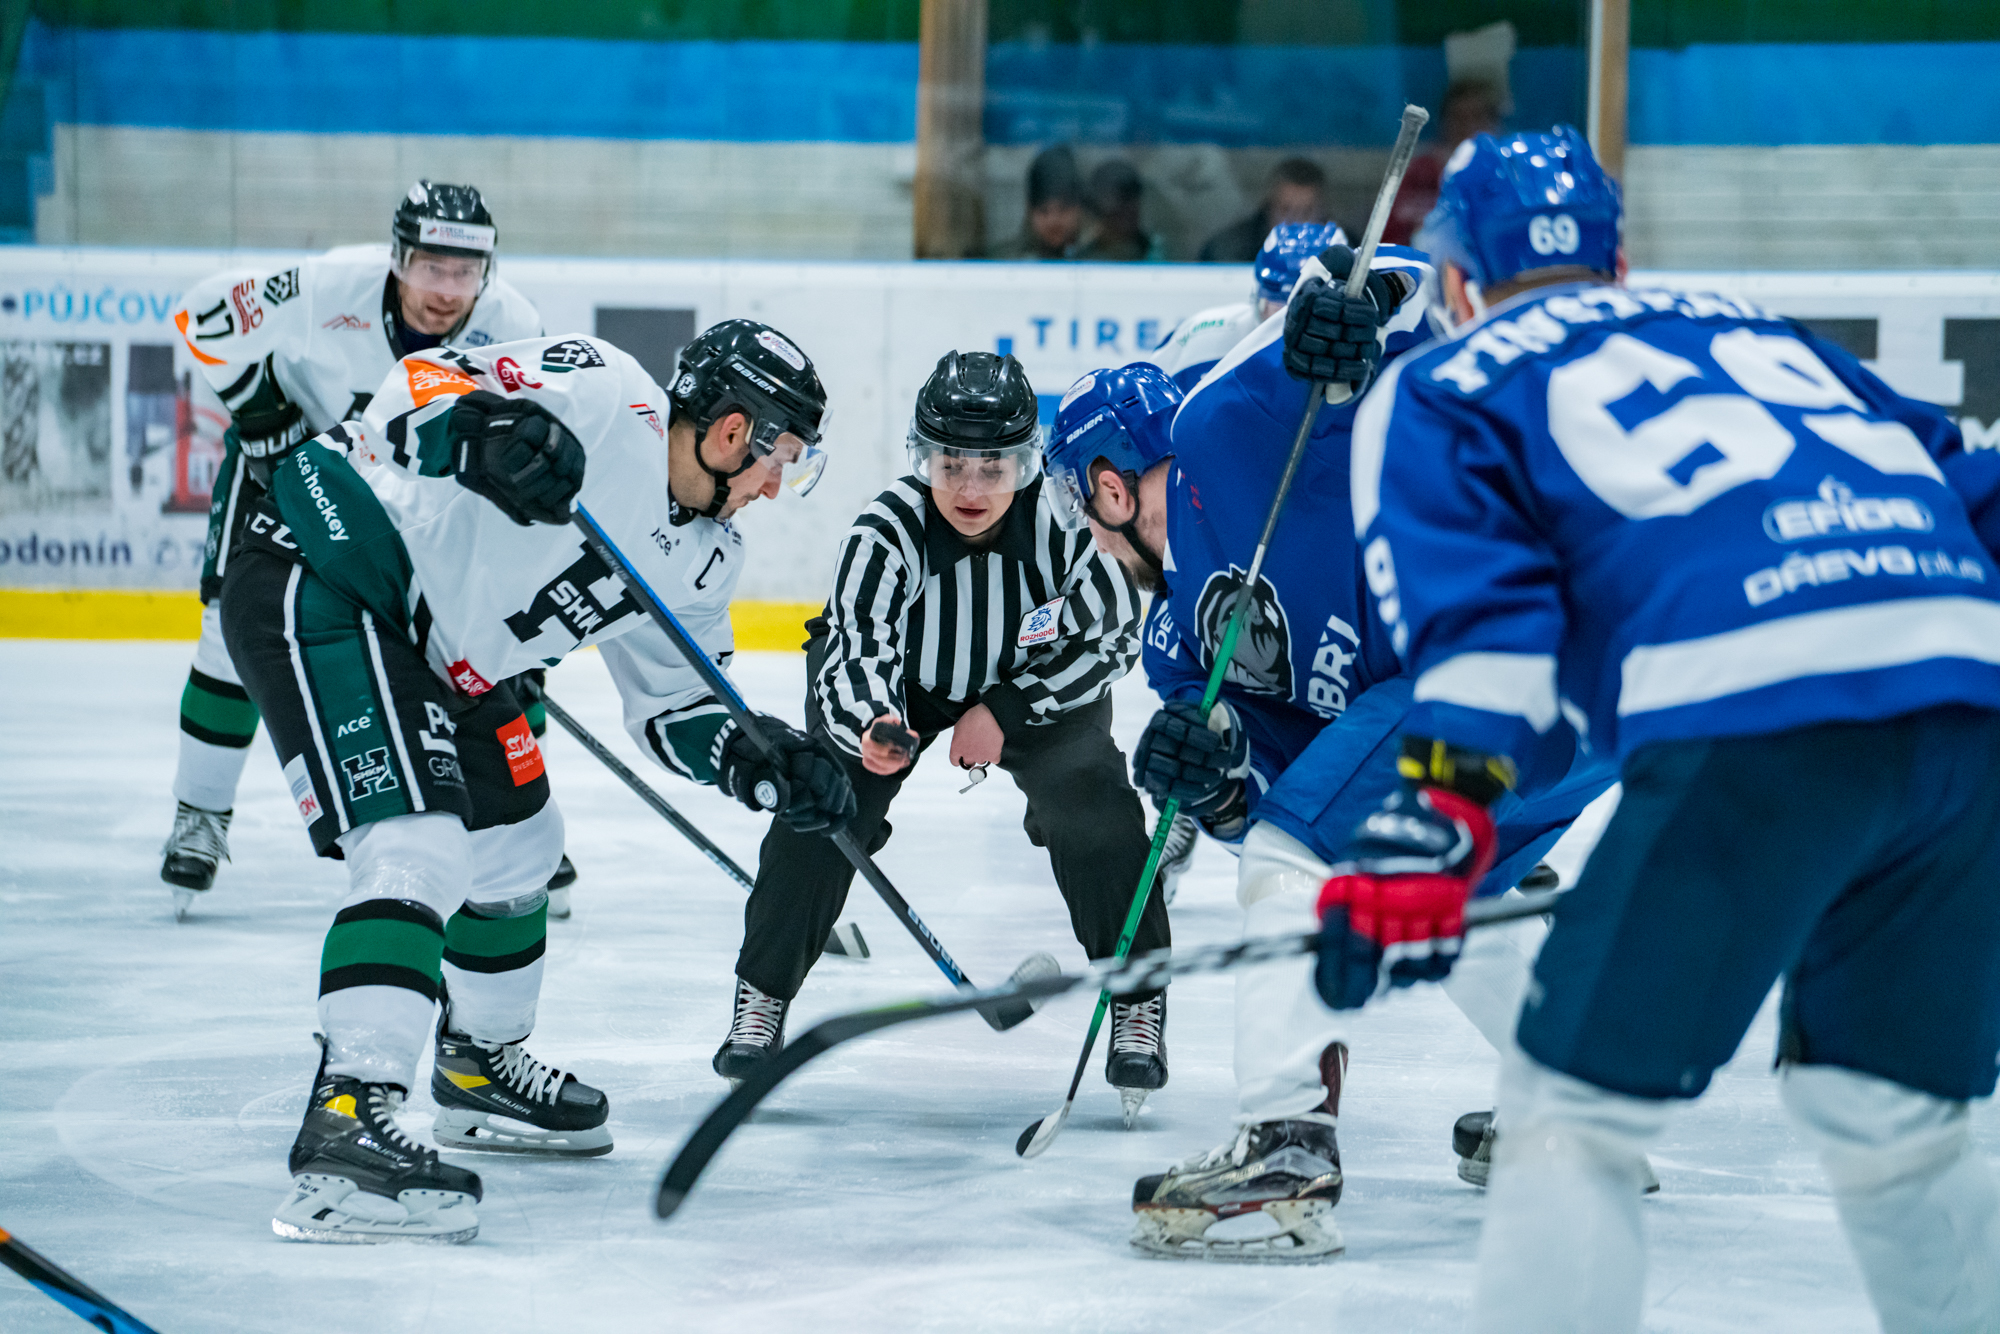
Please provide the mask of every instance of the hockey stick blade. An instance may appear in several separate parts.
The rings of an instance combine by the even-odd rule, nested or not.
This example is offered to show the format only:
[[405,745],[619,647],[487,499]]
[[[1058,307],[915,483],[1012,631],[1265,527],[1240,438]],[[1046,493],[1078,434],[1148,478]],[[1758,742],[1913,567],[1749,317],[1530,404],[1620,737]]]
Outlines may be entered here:
[[155,1330],[27,1246],[0,1227],[0,1262],[55,1301],[91,1325],[110,1334],[158,1334]]
[[857,961],[865,961],[872,957],[858,924],[837,924],[830,930],[824,949],[824,953]]
[[[1026,1021],[1040,1008],[1045,997],[1023,997],[981,1013],[995,1030],[1004,1032]],[[1017,987],[1022,983],[1060,975],[1061,969],[1059,962],[1047,952],[1038,952],[1024,960],[1010,975],[1008,987]]]
[[[1041,1002],[1079,987],[1100,988],[1119,994],[1163,988],[1173,977],[1222,971],[1314,952],[1318,933],[1259,938],[1183,951],[1164,950],[1119,962],[1107,960],[1079,974],[1032,977],[988,992],[968,992],[933,1000],[913,1000],[829,1018],[811,1028],[758,1067],[704,1118],[668,1165],[656,1194],[656,1214],[663,1219],[671,1217],[681,1206],[721,1146],[765,1098],[794,1071],[835,1045],[892,1026],[1020,1001]],[[1558,903],[1562,890],[1512,899],[1479,900],[1467,905],[1464,927],[1468,930],[1548,912]]]

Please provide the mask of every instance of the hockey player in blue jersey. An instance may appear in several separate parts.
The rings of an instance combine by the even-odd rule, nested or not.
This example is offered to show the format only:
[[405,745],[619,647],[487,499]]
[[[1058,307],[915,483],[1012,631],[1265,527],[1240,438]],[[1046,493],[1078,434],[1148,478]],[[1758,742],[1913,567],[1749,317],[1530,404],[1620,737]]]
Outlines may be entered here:
[[[1046,456],[1053,497],[1070,525],[1092,524],[1097,541],[1156,593],[1143,638],[1147,679],[1165,701],[1134,753],[1135,778],[1158,802],[1173,796],[1216,837],[1242,849],[1238,895],[1249,935],[1311,929],[1317,893],[1350,829],[1397,784],[1391,738],[1411,699],[1386,633],[1373,620],[1347,498],[1349,403],[1321,409],[1212,719],[1200,717],[1198,702],[1306,403],[1306,376],[1332,382],[1336,404],[1367,383],[1382,355],[1398,355],[1427,336],[1420,290],[1430,268],[1418,252],[1383,247],[1362,301],[1343,302],[1336,283],[1353,257],[1344,247],[1308,263],[1290,318],[1268,322],[1185,401],[1160,370],[1144,363],[1085,377],[1065,395]],[[1235,1001],[1239,1132],[1219,1150],[1137,1183],[1135,1243],[1157,1252],[1251,1259],[1309,1260],[1340,1249],[1339,1231],[1326,1216],[1341,1191],[1336,1122],[1348,1026],[1314,999],[1310,967],[1291,960],[1241,972]],[[1508,889],[1551,847],[1568,820],[1609,781],[1600,775],[1507,811],[1507,858],[1490,876],[1494,893]],[[1504,1041],[1531,956],[1516,952],[1483,1028]],[[1253,1244],[1206,1238],[1217,1218],[1261,1208],[1277,1229]]]
[[1473,1327],[1485,1331],[1616,1331],[1640,1327],[1645,1271],[1634,1178],[1645,1146],[1732,1055],[1774,982],[1783,979],[1778,1055],[1782,1101],[1821,1156],[1841,1221],[1885,1330],[2000,1330],[2000,1193],[1968,1130],[1967,1101],[1993,1093],[2000,1036],[2000,499],[2000,459],[1964,451],[1957,426],[1938,408],[1901,398],[1847,354],[1788,321],[1725,298],[1618,285],[1619,195],[1574,131],[1471,140],[1454,156],[1429,226],[1459,333],[1390,369],[1362,407],[1353,432],[1353,519],[1384,623],[1415,680],[1416,707],[1401,727],[1405,784],[1359,829],[1326,890],[1319,986],[1330,1003],[1356,1006],[1386,983],[1436,975],[1452,966],[1464,896],[1493,852],[1491,803],[1515,780],[1516,762],[1565,717],[1620,763],[1625,794],[1577,885],[1557,910],[1504,1072]]
[[1270,230],[1253,264],[1253,289],[1248,300],[1205,309],[1184,319],[1146,359],[1162,368],[1183,392],[1191,391],[1219,360],[1286,305],[1304,263],[1332,246],[1348,244],[1344,232],[1336,223],[1281,223]]

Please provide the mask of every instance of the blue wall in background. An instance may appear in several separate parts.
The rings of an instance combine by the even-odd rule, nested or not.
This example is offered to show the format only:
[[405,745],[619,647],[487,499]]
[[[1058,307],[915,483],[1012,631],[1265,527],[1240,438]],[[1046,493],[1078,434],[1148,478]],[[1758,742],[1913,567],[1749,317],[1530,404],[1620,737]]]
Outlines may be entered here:
[[[52,28],[30,22],[5,117],[17,137],[41,137],[47,121],[228,131],[420,133],[646,139],[900,143],[914,140],[918,47],[913,43],[749,41],[719,43]],[[985,128],[990,143],[1215,143],[1227,146],[1330,144],[1387,146],[1405,99],[1437,108],[1446,82],[1439,48],[1339,48],[1115,44],[1083,45],[995,43],[988,54]],[[1638,144],[2000,143],[2000,43],[1889,45],[1732,45],[1632,52],[1630,139]],[[1578,50],[1528,47],[1512,65],[1516,126],[1582,120],[1586,72]]]

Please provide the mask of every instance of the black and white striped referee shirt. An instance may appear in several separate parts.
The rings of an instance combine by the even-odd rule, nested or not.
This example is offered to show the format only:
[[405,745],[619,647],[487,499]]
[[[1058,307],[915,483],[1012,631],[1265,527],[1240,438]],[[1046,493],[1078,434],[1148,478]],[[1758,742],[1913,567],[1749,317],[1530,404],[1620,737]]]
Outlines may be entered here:
[[862,512],[841,544],[828,617],[827,653],[812,687],[836,744],[858,756],[860,735],[875,718],[890,712],[908,718],[905,687],[911,682],[946,702],[986,704],[1007,735],[1099,699],[1134,665],[1139,649],[1140,599],[1131,579],[1114,560],[1096,551],[1088,532],[1068,533],[1053,519],[1039,480],[1016,496],[994,541],[982,548],[971,547],[934,508],[922,483],[906,476],[884,491]]

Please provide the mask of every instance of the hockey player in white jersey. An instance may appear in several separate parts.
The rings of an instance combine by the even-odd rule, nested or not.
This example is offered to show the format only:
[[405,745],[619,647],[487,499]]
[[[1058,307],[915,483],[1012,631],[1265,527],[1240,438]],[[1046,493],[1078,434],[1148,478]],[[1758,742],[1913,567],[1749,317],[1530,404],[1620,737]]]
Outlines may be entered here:
[[363,416],[296,447],[280,460],[224,582],[222,628],[253,702],[260,708],[316,850],[346,860],[351,884],[326,938],[318,988],[325,1052],[290,1164],[294,1186],[272,1224],[283,1237],[313,1241],[466,1240],[476,1232],[480,1181],[398,1130],[394,1113],[414,1079],[437,1001],[434,1138],[447,1147],[579,1155],[610,1152],[606,1095],[529,1055],[545,940],[546,882],[562,851],[562,827],[535,743],[507,680],[589,643],[600,645],[635,737],[666,766],[809,831],[843,828],[855,799],[836,755],[775,719],[764,720],[775,761],[750,743],[694,671],[568,522],[573,501],[585,504],[704,649],[725,665],[733,647],[728,607],[744,554],[731,514],[790,480],[801,493],[817,478],[824,389],[805,354],[772,328],[736,319],[706,331],[685,349],[670,397],[618,348],[582,335],[416,353],[392,370]]
[[285,269],[227,269],[195,285],[174,318],[204,375],[232,414],[212,503],[201,584],[203,628],[182,700],[175,826],[163,854],[162,879],[174,887],[178,916],[211,884],[227,851],[227,833],[237,786],[259,720],[222,643],[217,600],[232,548],[263,484],[257,474],[299,442],[362,413],[387,372],[403,355],[439,346],[471,347],[537,336],[542,324],[531,302],[493,271],[497,229],[476,188],[419,181],[399,203],[392,221],[393,245],[344,246]]
[[1162,368],[1183,392],[1191,391],[1218,361],[1272,315],[1284,310],[1305,262],[1331,246],[1348,244],[1343,230],[1334,223],[1282,223],[1270,230],[1253,266],[1254,286],[1250,299],[1202,310],[1182,321],[1147,359]]

